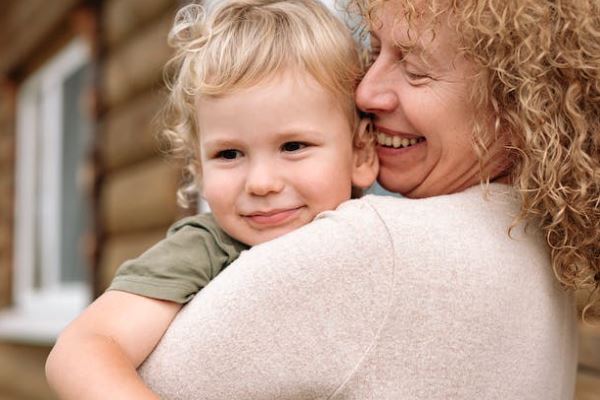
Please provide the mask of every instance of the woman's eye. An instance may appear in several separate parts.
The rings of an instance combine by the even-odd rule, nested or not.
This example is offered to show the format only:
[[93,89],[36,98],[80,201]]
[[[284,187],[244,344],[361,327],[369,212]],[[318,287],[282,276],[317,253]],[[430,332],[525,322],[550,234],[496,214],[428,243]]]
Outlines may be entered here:
[[410,83],[412,84],[416,84],[416,85],[424,83],[432,79],[430,75],[425,74],[421,73],[406,71],[406,76]]
[[408,77],[411,79],[415,80],[422,79],[426,79],[430,77],[428,75],[415,73],[407,72]]
[[241,151],[233,149],[228,149],[220,151],[216,154],[216,158],[227,160],[234,160],[242,156],[242,155]]
[[287,152],[296,152],[303,149],[307,147],[307,144],[302,142],[287,142],[282,145],[282,151]]

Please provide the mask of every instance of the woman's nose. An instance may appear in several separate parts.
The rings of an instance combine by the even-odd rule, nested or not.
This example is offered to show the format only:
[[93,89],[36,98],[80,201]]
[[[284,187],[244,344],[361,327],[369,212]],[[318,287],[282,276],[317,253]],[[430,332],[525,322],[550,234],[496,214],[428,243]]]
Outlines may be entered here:
[[388,76],[392,73],[384,67],[386,65],[380,64],[377,59],[371,66],[358,86],[355,97],[357,106],[363,111],[374,115],[393,111],[399,106],[399,100],[396,91],[398,88],[394,86],[392,76]]
[[248,194],[256,196],[264,196],[280,192],[283,188],[283,181],[277,170],[277,166],[262,162],[256,162],[249,167],[246,178],[246,183],[245,187]]

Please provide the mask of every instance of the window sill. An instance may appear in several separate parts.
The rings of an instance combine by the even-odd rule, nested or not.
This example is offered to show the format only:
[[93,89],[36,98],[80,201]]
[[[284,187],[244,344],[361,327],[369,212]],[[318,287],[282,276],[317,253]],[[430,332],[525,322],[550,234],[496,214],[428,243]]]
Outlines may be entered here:
[[11,309],[9,310],[0,312],[0,339],[11,342],[50,345],[54,343],[60,332],[65,326],[69,322],[61,319],[35,316],[28,315],[17,309]]
[[89,303],[90,297],[88,291],[83,288],[73,288],[76,290],[63,290],[62,293],[51,292],[31,294],[13,307],[0,311],[0,340],[16,343],[22,343],[40,345],[50,345],[54,344],[59,334],[72,320],[76,318]]

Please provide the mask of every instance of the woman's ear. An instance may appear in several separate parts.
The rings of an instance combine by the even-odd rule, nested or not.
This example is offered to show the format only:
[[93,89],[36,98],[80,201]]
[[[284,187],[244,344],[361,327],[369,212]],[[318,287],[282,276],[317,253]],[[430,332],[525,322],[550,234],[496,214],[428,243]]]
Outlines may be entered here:
[[375,147],[376,140],[369,119],[361,119],[358,125],[353,142],[353,161],[352,182],[353,186],[365,189],[371,186],[375,181],[378,175],[379,167],[378,159],[376,154]]

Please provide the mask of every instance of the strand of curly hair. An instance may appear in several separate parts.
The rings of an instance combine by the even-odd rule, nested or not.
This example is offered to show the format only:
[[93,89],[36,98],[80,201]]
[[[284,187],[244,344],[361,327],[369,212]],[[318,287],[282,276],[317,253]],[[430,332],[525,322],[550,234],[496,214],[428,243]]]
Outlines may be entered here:
[[[600,3],[595,0],[567,1],[553,0],[474,0],[430,1],[426,10],[418,9],[419,1],[405,0],[402,4],[403,18],[412,27],[426,14],[430,27],[435,27],[441,15],[449,14],[455,26],[464,54],[482,67],[472,93],[475,104],[493,112],[495,131],[475,124],[474,141],[481,159],[486,155],[486,145],[501,132],[509,135],[512,167],[511,172],[512,182],[520,194],[523,203],[516,223],[523,220],[538,223],[545,234],[551,250],[552,265],[557,279],[567,288],[590,290],[591,294],[583,311],[583,317],[600,317],[600,300]],[[376,13],[386,0],[353,0],[351,7],[365,17],[366,25],[376,23]]]

